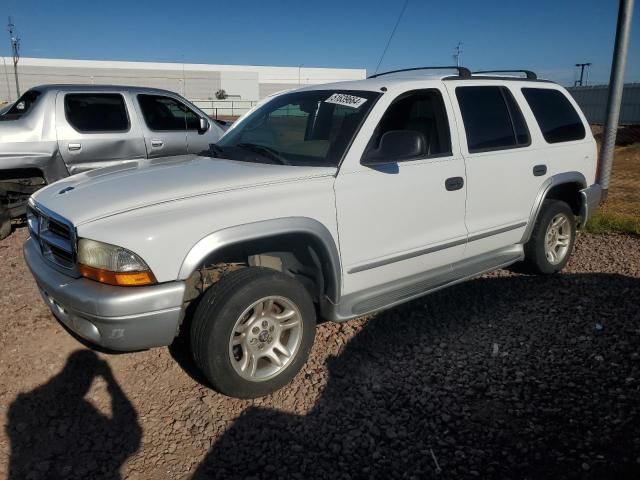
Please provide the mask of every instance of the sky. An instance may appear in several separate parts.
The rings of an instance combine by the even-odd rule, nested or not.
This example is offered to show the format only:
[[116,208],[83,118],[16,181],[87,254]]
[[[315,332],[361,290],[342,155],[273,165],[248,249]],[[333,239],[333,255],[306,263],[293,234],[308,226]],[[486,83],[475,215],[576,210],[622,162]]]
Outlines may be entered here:
[[[373,0],[216,1],[72,0],[3,0],[0,12],[5,18],[11,14],[21,39],[21,56],[28,57],[292,66],[366,68],[370,74],[374,72],[403,4],[402,0],[393,2]],[[590,84],[608,83],[618,7],[618,0],[455,1],[410,0],[381,65],[380,71],[417,66],[452,64],[455,46],[462,41],[462,64],[473,69],[526,68],[566,85],[572,84],[576,77],[575,63],[591,61]],[[636,1],[627,66],[626,81],[640,82],[640,7]],[[10,55],[9,39],[6,33],[6,41],[0,41],[0,55]]]

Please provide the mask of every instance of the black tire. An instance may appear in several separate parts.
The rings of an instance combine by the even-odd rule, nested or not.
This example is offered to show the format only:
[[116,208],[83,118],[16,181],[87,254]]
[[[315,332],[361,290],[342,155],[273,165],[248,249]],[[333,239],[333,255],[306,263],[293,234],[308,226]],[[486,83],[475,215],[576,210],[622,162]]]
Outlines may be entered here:
[[[534,226],[530,239],[524,246],[525,258],[523,263],[524,271],[536,274],[551,274],[556,273],[562,270],[568,262],[574,247],[576,235],[576,221],[575,216],[568,204],[562,201],[549,199],[544,201],[540,212]],[[567,250],[557,262],[550,261],[545,250],[545,244],[547,231],[552,221],[559,215],[564,215],[568,221],[568,227],[569,237]]]
[[[230,272],[206,291],[195,312],[190,330],[190,345],[195,362],[215,390],[226,395],[239,398],[253,398],[265,395],[282,387],[291,381],[306,361],[314,341],[316,322],[315,308],[311,296],[300,282],[278,271],[259,267],[250,267]],[[232,364],[229,351],[229,343],[232,337],[236,323],[246,309],[259,300],[271,296],[283,297],[292,302],[299,309],[301,320],[301,337],[297,351],[282,370],[273,377],[259,381],[247,380],[238,373]]]
[[11,231],[11,218],[8,210],[4,207],[0,207],[0,240],[4,239],[10,235]]

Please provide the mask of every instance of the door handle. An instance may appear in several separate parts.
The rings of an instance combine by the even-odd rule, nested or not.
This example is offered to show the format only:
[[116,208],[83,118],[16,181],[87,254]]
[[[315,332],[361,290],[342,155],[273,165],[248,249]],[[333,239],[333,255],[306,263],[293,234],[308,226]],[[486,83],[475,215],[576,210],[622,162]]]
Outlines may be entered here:
[[543,164],[539,165],[537,165],[533,167],[533,175],[536,176],[542,176],[546,174],[547,172],[547,166]]
[[163,146],[163,141],[158,139],[155,139],[151,140],[151,147],[154,148],[162,148]]
[[77,151],[81,150],[81,146],[82,147],[80,143],[69,143],[68,146],[68,150],[71,151]]
[[452,177],[445,180],[445,187],[447,191],[453,191],[461,189],[464,185],[464,179],[461,177]]

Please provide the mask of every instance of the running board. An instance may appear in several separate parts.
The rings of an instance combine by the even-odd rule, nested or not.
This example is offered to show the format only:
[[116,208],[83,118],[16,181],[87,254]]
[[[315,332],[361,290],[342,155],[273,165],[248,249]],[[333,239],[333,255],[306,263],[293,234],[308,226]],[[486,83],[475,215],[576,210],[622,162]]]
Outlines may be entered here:
[[525,258],[522,244],[517,244],[441,267],[366,290],[343,296],[339,304],[335,305],[328,304],[323,316],[329,320],[339,322],[392,307],[446,287],[494,270],[508,266]]

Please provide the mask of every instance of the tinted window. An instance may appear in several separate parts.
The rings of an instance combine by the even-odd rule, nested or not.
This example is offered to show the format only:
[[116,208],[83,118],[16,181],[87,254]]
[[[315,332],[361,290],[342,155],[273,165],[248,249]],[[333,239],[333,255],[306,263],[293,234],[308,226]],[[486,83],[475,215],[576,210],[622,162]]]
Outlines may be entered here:
[[309,90],[278,95],[249,114],[227,132],[216,145],[216,150],[221,149],[220,155],[228,158],[245,161],[316,166],[337,166],[351,143],[361,124],[380,94],[376,92],[362,91]]
[[30,112],[41,94],[39,91],[34,90],[30,90],[26,92],[11,106],[7,110],[2,116],[2,120],[6,120],[17,119]]
[[522,92],[526,99],[539,125],[545,139],[549,143],[555,143],[581,139],[585,138],[585,128],[577,113],[569,101],[561,91],[551,89],[523,88]]
[[511,93],[507,88],[496,86],[470,86],[456,88],[456,94],[460,107],[466,132],[469,152],[476,152],[509,148],[529,145],[529,136],[525,121],[520,110]]
[[425,156],[431,156],[451,154],[450,131],[445,109],[440,91],[434,90],[422,90],[407,93],[395,100],[386,111],[374,133],[368,148],[367,156],[375,156],[382,137],[385,133],[396,130],[413,131],[422,134],[425,140]]
[[185,105],[181,102],[169,97],[153,95],[138,95],[138,99],[146,124],[151,130],[162,131],[198,130],[199,126],[199,116]]
[[126,131],[129,127],[129,123],[126,109],[123,97],[119,94],[106,94],[67,94],[64,101],[65,113],[68,122],[77,130],[81,132],[105,132]]

